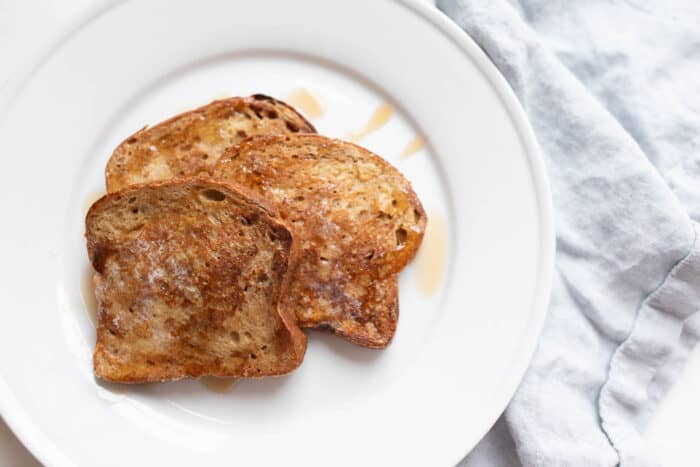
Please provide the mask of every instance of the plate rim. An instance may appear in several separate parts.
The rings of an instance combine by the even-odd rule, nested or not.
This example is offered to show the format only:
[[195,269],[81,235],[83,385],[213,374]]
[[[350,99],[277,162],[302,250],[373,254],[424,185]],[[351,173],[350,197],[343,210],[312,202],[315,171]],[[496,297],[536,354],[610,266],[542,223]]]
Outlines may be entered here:
[[435,6],[420,0],[392,0],[412,10],[433,25],[459,48],[478,68],[493,88],[507,111],[523,144],[534,187],[538,207],[540,234],[539,242],[540,252],[536,283],[530,313],[533,318],[528,324],[528,332],[523,335],[519,346],[520,352],[513,356],[514,360],[511,372],[503,383],[506,388],[499,395],[501,399],[492,403],[491,422],[482,429],[476,440],[465,443],[466,449],[459,459],[454,459],[454,466],[464,459],[491,429],[513,398],[535,354],[548,312],[553,279],[556,238],[553,214],[553,205],[549,180],[541,150],[526,114],[511,86],[485,52],[471,36],[457,25],[453,20]]
[[[531,319],[522,337],[518,354],[513,356],[512,370],[504,381],[498,398],[492,402],[491,421],[481,430],[476,430],[479,434],[476,440],[468,440],[460,458],[454,460],[454,464],[459,463],[476,445],[491,428],[509,404],[525,374],[534,355],[547,316],[553,278],[555,251],[555,235],[551,189],[542,154],[531,125],[515,93],[505,78],[472,37],[429,1],[421,0],[389,0],[402,6],[429,23],[460,49],[467,59],[472,61],[496,92],[512,121],[523,146],[533,184],[539,216],[538,222],[540,233],[538,270],[530,311]],[[43,45],[0,85],[0,124],[8,115],[8,111],[15,98],[20,95],[26,83],[57,50],[84,27],[117,6],[131,0],[98,0],[86,7],[44,41]],[[25,448],[42,464],[53,466],[71,466],[75,464],[62,453],[59,448],[38,429],[16,400],[4,378],[0,374],[0,414],[9,428]]]

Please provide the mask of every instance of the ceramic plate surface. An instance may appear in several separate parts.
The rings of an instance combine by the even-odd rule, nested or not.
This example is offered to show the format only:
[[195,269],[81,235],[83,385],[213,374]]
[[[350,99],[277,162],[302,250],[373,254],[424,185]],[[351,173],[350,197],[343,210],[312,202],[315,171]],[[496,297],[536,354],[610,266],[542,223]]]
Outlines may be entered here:
[[[3,157],[0,185],[2,217],[0,287],[5,306],[0,318],[0,409],[10,427],[43,463],[56,466],[195,465],[454,465],[478,442],[510,400],[531,358],[545,314],[552,270],[553,242],[550,200],[542,163],[525,118],[506,84],[474,42],[433,7],[419,3],[369,0],[341,2],[323,0],[246,2],[160,1],[109,4],[93,12],[0,96],[0,135]],[[240,382],[229,389],[214,390],[199,381],[124,387],[97,383],[92,375],[91,353],[94,342],[94,300],[86,279],[91,275],[83,235],[84,215],[89,204],[104,190],[103,169],[113,147],[135,130],[218,97],[262,93],[299,103],[321,134],[343,138],[362,133],[361,143],[399,168],[412,182],[429,216],[429,230],[418,258],[400,276],[400,323],[392,346],[381,352],[356,347],[328,334],[309,332],[309,345],[304,364],[290,376]]]

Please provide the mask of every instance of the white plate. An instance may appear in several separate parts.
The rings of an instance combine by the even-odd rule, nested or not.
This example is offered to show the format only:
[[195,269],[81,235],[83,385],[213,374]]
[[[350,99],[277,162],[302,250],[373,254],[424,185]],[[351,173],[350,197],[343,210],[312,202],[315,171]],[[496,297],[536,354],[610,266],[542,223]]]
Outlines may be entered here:
[[[0,282],[4,311],[0,318],[0,407],[8,424],[43,463],[62,466],[315,464],[320,465],[449,465],[458,462],[493,423],[511,397],[531,357],[544,318],[552,271],[553,239],[549,191],[533,137],[511,91],[479,48],[445,17],[427,4],[396,1],[333,2],[325,0],[246,2],[213,1],[179,2],[162,1],[124,3],[101,8],[55,47],[26,77],[4,91],[0,126],[4,166],[0,174],[2,230]],[[288,377],[241,382],[225,393],[211,392],[198,381],[121,388],[99,385],[92,377],[90,356],[95,334],[87,311],[90,293],[83,294],[83,282],[89,270],[82,233],[85,207],[103,187],[103,168],[113,146],[136,129],[220,96],[261,92],[283,98],[297,87],[310,90],[325,104],[325,114],[314,122],[321,133],[340,137],[361,127],[383,102],[397,109],[386,124],[361,142],[396,165],[413,183],[428,212],[436,239],[425,244],[440,245],[440,219],[444,219],[447,261],[440,287],[433,295],[420,292],[420,265],[412,264],[401,276],[401,318],[394,342],[385,352],[357,348],[327,334],[309,332],[309,346],[303,366]],[[398,155],[416,135],[426,135],[427,146],[407,159]],[[422,256],[440,259],[440,247]]]

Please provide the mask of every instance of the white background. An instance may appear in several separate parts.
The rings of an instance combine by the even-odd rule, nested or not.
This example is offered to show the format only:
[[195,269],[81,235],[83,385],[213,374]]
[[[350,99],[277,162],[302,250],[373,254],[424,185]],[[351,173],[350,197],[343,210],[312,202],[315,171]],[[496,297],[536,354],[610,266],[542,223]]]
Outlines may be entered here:
[[[13,75],[20,72],[37,54],[42,52],[67,25],[93,4],[95,0],[0,0],[0,87]],[[644,436],[650,450],[664,466],[700,466],[700,450],[695,448],[695,429],[690,424],[693,419],[689,414],[700,414],[700,359],[700,349],[691,356],[690,362],[677,383],[659,408]],[[8,466],[25,467],[38,465],[0,419],[0,467]]]

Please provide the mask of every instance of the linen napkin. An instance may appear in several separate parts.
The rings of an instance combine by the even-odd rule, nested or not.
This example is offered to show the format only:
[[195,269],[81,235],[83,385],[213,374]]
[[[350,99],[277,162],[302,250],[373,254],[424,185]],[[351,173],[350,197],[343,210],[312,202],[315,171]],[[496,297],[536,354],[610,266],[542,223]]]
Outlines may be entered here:
[[700,336],[700,270],[696,222],[700,217],[700,28],[700,1],[681,0],[437,0],[438,6],[479,43],[514,89],[531,122],[543,152],[552,187],[557,233],[556,270],[549,313],[534,360],[515,396],[498,423],[461,465],[468,466],[654,466],[638,435]]

